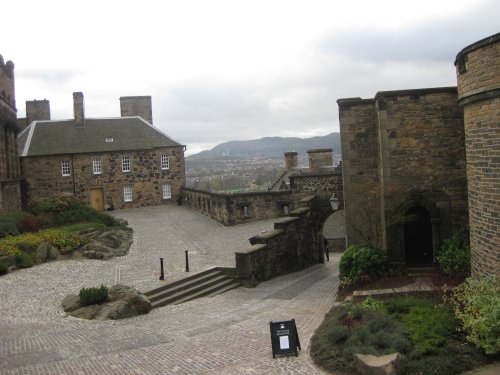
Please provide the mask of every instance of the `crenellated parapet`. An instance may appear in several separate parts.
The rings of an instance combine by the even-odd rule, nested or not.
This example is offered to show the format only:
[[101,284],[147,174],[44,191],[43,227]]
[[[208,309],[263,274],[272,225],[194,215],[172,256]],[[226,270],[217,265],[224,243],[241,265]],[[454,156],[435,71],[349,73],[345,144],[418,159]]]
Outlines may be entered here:
[[14,63],[10,60],[5,63],[1,54],[0,56],[0,101],[2,105],[6,105],[10,107],[15,110],[15,95],[14,72]]

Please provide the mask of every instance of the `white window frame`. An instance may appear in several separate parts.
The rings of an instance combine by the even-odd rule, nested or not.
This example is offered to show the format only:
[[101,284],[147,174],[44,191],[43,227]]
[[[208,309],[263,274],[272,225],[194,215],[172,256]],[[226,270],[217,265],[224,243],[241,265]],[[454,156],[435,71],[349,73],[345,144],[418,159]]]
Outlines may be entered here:
[[71,165],[69,160],[61,160],[61,172],[63,177],[66,177],[71,176]]
[[243,206],[242,210],[243,216],[244,217],[248,217],[250,216],[249,211],[250,213],[249,206]]
[[124,202],[132,202],[133,200],[133,193],[132,186],[130,185],[124,185],[123,188],[123,198]]
[[161,157],[161,169],[164,170],[169,170],[170,165],[169,160],[169,156],[165,154],[162,154]]
[[123,156],[122,159],[122,172],[130,172],[131,170],[131,161],[129,156]]
[[170,183],[163,183],[162,186],[162,198],[165,199],[170,199],[172,198],[171,185]]
[[99,157],[95,157],[92,161],[93,174],[95,175],[99,175],[102,174],[102,167],[101,160]]

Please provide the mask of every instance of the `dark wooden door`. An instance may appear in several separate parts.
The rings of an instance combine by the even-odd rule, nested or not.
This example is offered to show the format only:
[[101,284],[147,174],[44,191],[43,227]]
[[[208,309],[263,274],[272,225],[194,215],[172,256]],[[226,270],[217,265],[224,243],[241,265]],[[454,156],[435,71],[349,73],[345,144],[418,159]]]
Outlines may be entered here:
[[404,232],[405,240],[405,253],[407,266],[411,267],[428,266],[432,265],[433,260],[432,241],[432,226],[429,212],[424,208],[420,207],[416,207],[409,210],[405,216],[405,228]]

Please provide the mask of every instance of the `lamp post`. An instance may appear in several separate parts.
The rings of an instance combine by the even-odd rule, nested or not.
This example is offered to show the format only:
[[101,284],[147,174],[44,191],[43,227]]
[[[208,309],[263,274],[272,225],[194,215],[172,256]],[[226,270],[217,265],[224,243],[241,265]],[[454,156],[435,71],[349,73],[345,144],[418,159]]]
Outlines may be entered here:
[[161,272],[159,279],[160,280],[164,280],[164,273],[163,258],[160,258],[160,262]]
[[330,201],[331,206],[333,210],[333,211],[337,211],[339,207],[340,203],[340,201],[338,197],[333,193],[329,201]]

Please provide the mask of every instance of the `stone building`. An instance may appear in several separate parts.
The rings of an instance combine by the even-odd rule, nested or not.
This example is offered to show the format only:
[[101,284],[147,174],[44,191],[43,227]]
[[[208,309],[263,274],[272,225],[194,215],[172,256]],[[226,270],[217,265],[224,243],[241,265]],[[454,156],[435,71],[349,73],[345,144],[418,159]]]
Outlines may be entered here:
[[17,150],[17,138],[18,128],[16,122],[16,113],[14,71],[14,65],[11,60],[4,64],[3,58],[0,54],[0,213],[11,212],[20,210],[21,206],[19,161]]
[[23,194],[26,201],[36,198],[48,197],[56,193],[73,195],[99,210],[157,205],[175,202],[181,197],[181,190],[185,183],[184,145],[175,141],[152,125],[151,97],[120,97],[122,118],[86,118],[84,111],[84,100],[82,92],[74,92],[73,96],[74,100],[74,118],[69,120],[50,120],[49,101],[26,102],[27,118],[32,121],[19,135],[18,139],[21,161],[21,169],[24,181]]
[[464,116],[468,187],[470,233],[472,257],[472,274],[498,274],[500,269],[500,33],[479,41],[465,48],[457,55],[455,63],[458,83],[458,103],[463,110]]
[[427,266],[431,265],[443,242],[455,232],[468,226],[467,209],[467,195],[464,135],[462,113],[457,104],[457,89],[453,87],[379,92],[374,99],[351,98],[338,100],[341,137],[347,244],[368,243],[377,248],[385,250],[390,263],[404,267]]

